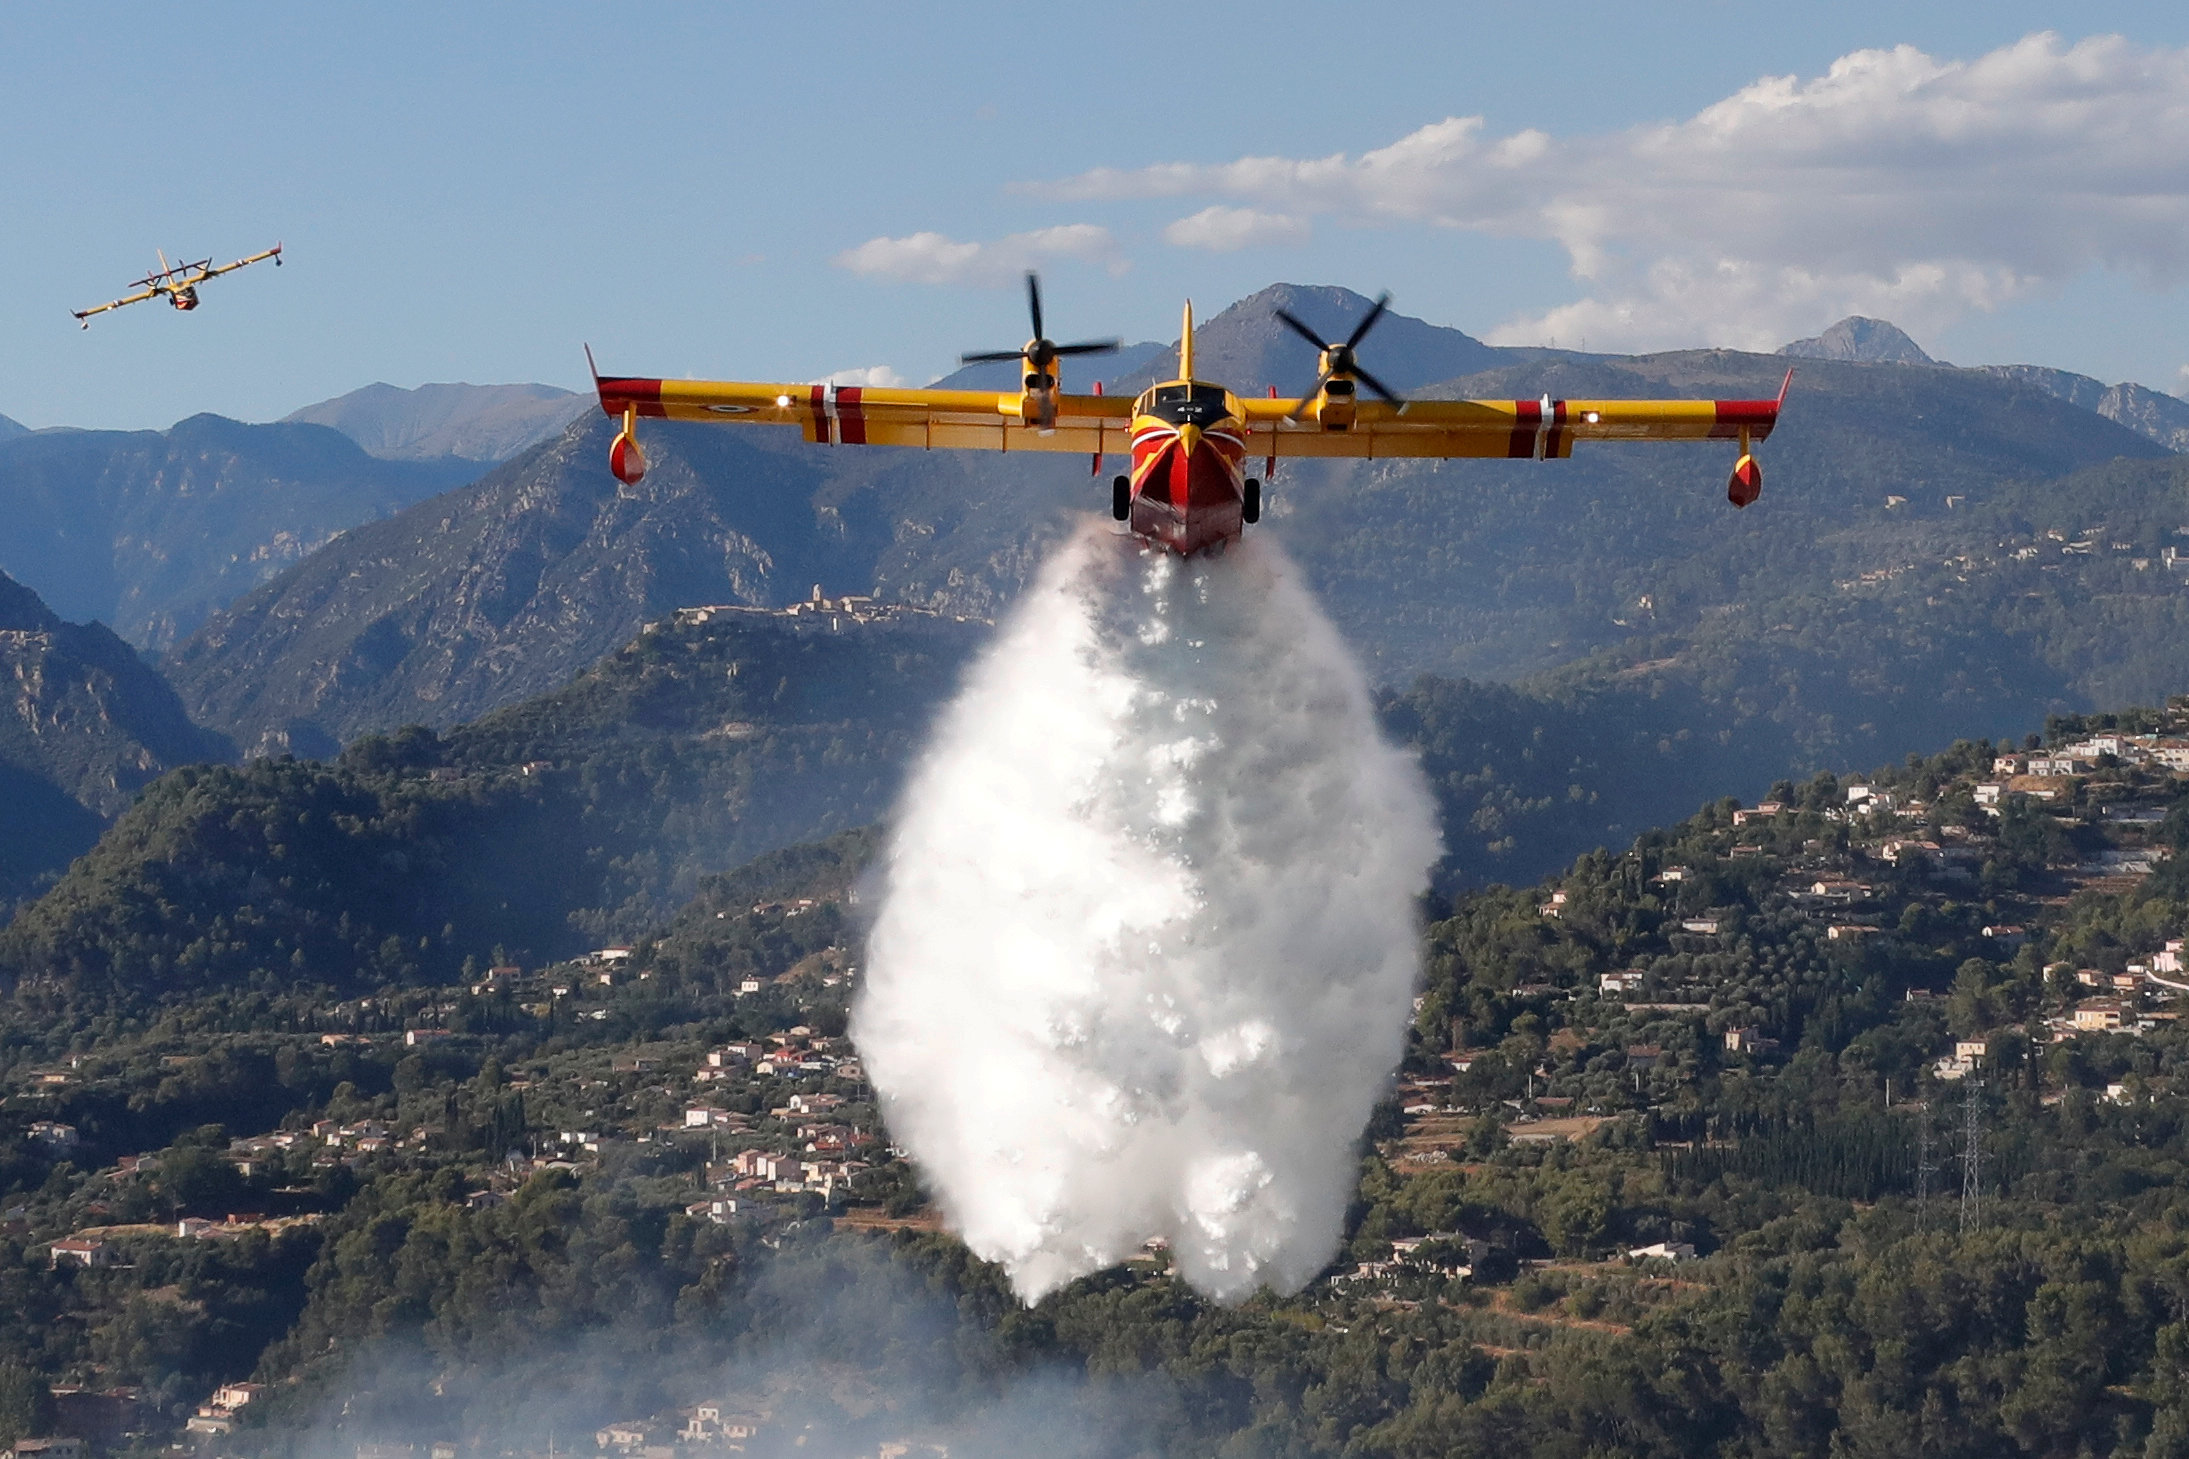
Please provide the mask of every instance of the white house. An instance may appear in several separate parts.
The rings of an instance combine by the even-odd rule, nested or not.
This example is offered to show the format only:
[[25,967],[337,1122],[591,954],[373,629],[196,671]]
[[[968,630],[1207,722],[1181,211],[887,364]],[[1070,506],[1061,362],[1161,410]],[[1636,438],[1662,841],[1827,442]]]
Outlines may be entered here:
[[1693,1260],[1696,1256],[1696,1250],[1692,1243],[1680,1242],[1658,1242],[1652,1244],[1629,1249],[1626,1256],[1631,1261],[1662,1260],[1676,1262]]

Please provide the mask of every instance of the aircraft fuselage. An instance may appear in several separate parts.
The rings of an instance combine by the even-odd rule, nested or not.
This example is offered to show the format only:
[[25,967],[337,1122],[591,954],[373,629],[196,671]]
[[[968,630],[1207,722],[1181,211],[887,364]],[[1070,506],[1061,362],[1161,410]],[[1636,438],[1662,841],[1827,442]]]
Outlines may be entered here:
[[1134,534],[1185,556],[1221,551],[1244,533],[1246,430],[1238,400],[1222,386],[1196,381],[1172,381],[1152,387],[1136,400],[1132,422],[1129,527]]

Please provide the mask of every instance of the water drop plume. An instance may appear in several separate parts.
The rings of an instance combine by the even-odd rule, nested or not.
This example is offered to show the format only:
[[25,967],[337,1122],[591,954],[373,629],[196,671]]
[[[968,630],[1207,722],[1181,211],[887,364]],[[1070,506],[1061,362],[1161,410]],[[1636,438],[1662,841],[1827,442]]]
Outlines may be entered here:
[[898,812],[853,1031],[895,1137],[916,1159],[951,1223],[977,1254],[1003,1264],[1026,1302],[1165,1238],[1180,1274],[1220,1301],[1304,1286],[1335,1254],[1363,1125],[1400,1054],[1418,967],[1417,899],[1440,844],[1419,767],[1380,735],[1364,678],[1286,557],[1253,539],[1218,560],[1183,561],[1088,525],[1050,560],[942,718]]

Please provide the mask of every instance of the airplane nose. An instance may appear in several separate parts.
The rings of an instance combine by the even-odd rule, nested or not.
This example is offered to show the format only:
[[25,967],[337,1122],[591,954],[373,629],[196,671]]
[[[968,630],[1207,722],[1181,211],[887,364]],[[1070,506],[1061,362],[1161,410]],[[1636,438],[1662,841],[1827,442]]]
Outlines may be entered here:
[[1189,424],[1180,426],[1178,430],[1178,438],[1182,453],[1189,459],[1193,456],[1201,442],[1203,432],[1199,427]]

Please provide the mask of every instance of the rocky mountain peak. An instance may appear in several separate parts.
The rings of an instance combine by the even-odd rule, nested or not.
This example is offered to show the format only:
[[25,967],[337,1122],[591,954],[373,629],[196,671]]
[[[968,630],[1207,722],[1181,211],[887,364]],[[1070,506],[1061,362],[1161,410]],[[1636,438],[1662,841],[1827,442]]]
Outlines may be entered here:
[[1792,341],[1776,351],[1781,356],[1845,361],[1911,364],[1938,364],[1904,332],[1888,321],[1861,316],[1849,316],[1835,323],[1818,336]]
[[502,462],[557,434],[591,403],[588,398],[561,388],[536,383],[479,386],[466,383],[431,383],[408,389],[378,382],[338,397],[301,408],[283,419],[328,426],[343,433],[372,455],[389,460],[432,460],[449,457],[485,463]]
[[0,631],[29,632],[48,632],[58,626],[60,621],[34,591],[0,572]]
[[[1273,385],[1281,395],[1302,393],[1315,381],[1318,352],[1279,321],[1276,311],[1282,307],[1328,339],[1343,339],[1373,306],[1373,299],[1341,286],[1279,283],[1261,290],[1196,323],[1196,375],[1221,382],[1238,392],[1258,394]],[[1409,391],[1512,362],[1510,355],[1456,329],[1432,324],[1393,310],[1385,315],[1361,349],[1361,363],[1397,391]],[[1171,375],[1177,366],[1175,343],[1134,376],[1118,380],[1115,389],[1138,388]]]

